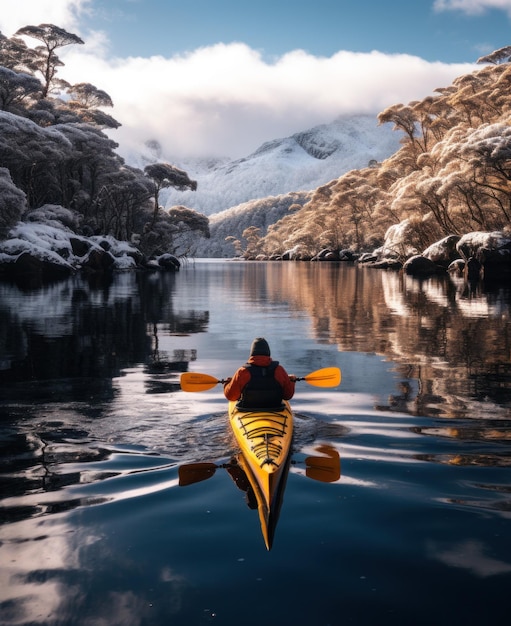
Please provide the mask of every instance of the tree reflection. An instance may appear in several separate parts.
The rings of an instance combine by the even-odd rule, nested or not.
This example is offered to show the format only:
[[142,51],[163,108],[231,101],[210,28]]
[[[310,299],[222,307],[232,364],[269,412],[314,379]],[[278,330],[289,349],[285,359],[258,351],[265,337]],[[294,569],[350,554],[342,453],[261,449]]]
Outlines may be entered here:
[[[304,264],[293,264],[267,265],[266,275],[260,273],[260,279],[273,298],[292,302],[294,306],[309,312],[318,342],[337,343],[340,351],[355,351],[380,354],[395,362],[403,378],[398,394],[389,397],[389,403],[380,409],[401,411],[428,416],[459,417],[488,417],[494,415],[507,416],[511,401],[511,355],[510,288],[502,285],[491,288],[481,283],[476,287],[443,276],[421,281],[397,272],[388,272],[366,268],[349,267],[345,264]],[[415,397],[405,388],[410,380],[418,380],[418,391]],[[245,288],[252,291],[261,288],[246,281]]]
[[[145,364],[148,371],[156,376],[165,373],[186,371],[189,362],[195,358],[194,351],[180,351],[170,355],[159,350],[158,339],[159,332],[170,334],[203,332],[209,321],[208,311],[191,311],[187,314],[176,313],[173,306],[174,274],[153,274],[129,274],[118,276],[115,281],[91,282],[79,277],[21,294],[15,285],[2,284],[0,339],[3,357],[0,363],[0,383],[5,394],[19,395],[18,385],[33,395],[33,399],[50,395],[53,400],[83,400],[87,397],[107,399],[113,396],[112,379],[119,376],[123,370],[136,364]],[[151,390],[161,389],[162,381],[156,380]]]
[[[412,384],[414,391],[399,389],[381,409],[431,416],[454,417],[507,415],[511,401],[511,355],[510,290],[508,286],[472,285],[448,276],[421,281],[404,274],[331,263],[240,263],[194,275],[194,288],[202,292],[222,286],[222,293],[243,294],[255,309],[261,301],[285,302],[289,308],[308,312],[317,343],[336,344],[341,352],[353,351],[379,354],[395,363],[402,381],[401,385]],[[148,393],[177,391],[178,376],[197,356],[195,348],[162,349],[161,335],[181,337],[207,331],[210,322],[208,310],[197,310],[180,294],[185,310],[176,310],[176,273],[121,273],[113,282],[91,283],[80,276],[22,294],[16,286],[1,284],[0,317],[0,382],[3,394],[19,394],[16,384],[35,399],[47,397],[84,400],[92,396],[107,401],[115,395],[111,380],[128,368],[142,363],[147,374],[146,387]]]

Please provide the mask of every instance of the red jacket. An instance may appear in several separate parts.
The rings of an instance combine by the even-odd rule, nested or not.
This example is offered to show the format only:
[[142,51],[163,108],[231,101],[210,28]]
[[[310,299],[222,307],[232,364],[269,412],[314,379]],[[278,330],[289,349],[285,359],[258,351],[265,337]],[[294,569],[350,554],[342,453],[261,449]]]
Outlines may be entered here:
[[[230,380],[224,387],[224,395],[229,400],[236,401],[241,397],[243,389],[251,377],[249,370],[242,366],[238,369]],[[276,368],[274,374],[275,379],[279,382],[283,389],[283,399],[288,400],[293,397],[295,390],[295,381],[291,379],[284,368],[279,364]],[[267,367],[272,361],[272,357],[258,355],[249,357],[248,363],[263,367]]]

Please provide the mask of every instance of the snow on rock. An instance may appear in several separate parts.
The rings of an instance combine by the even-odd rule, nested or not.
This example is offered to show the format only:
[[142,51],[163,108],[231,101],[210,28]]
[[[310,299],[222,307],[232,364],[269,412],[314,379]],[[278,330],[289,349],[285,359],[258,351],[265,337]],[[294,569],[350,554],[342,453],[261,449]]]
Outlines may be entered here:
[[21,222],[10,231],[8,239],[0,244],[0,263],[5,272],[13,271],[27,273],[34,271],[39,267],[43,273],[49,272],[51,268],[60,275],[71,274],[74,270],[73,265],[67,260],[71,252],[71,245],[68,233],[56,227],[43,224],[33,223],[29,224]]
[[491,232],[486,232],[476,231],[463,235],[457,243],[457,249],[461,256],[466,260],[477,255],[480,250],[497,250],[507,248],[511,243],[511,239],[503,233],[499,231]]
[[[103,271],[111,269],[131,269],[136,267],[143,257],[138,250],[126,242],[120,242],[109,236],[88,238],[77,234],[61,221],[72,222],[75,218],[73,212],[61,207],[47,206],[30,213],[27,217],[28,222],[20,222],[10,230],[8,238],[0,243],[0,275],[14,276],[31,274],[42,279],[61,278],[83,269],[93,271]],[[38,218],[41,221],[30,221]]]
[[282,258],[284,260],[300,260],[301,250],[299,243],[292,248],[288,250],[287,250],[283,253]]
[[449,235],[441,240],[432,244],[422,253],[424,257],[436,264],[447,268],[453,262],[459,258],[459,254],[456,247],[460,237],[456,235]]
[[389,227],[386,232],[383,246],[374,251],[379,259],[397,259],[418,254],[418,250],[409,244],[414,228],[408,218],[399,223]]
[[487,232],[481,232],[477,231],[468,233],[461,237],[457,244],[457,249],[460,255],[466,262],[466,267],[465,271],[468,275],[468,279],[478,279],[481,275],[487,279],[498,278],[505,276],[509,279],[511,272],[511,237],[504,233],[499,231]]

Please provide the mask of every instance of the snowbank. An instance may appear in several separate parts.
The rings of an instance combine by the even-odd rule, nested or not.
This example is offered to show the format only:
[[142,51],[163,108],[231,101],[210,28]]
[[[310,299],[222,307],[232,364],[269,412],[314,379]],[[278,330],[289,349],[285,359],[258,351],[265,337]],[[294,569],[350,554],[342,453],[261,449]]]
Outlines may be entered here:
[[99,236],[87,237],[76,234],[64,221],[73,222],[73,213],[61,207],[47,206],[28,216],[29,221],[39,217],[39,221],[30,221],[20,222],[11,229],[6,240],[0,243],[0,276],[11,278],[26,277],[45,280],[59,279],[80,271],[95,273],[116,270],[128,270],[143,266],[148,266],[141,252],[129,243],[120,241],[111,236]]

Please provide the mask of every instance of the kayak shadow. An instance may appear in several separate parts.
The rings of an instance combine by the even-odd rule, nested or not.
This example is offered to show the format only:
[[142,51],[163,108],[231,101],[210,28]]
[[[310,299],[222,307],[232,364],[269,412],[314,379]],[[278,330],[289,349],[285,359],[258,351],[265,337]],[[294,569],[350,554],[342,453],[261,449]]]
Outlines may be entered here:
[[326,483],[335,483],[341,478],[341,468],[339,452],[332,446],[324,443],[314,447],[315,454],[306,457],[303,462],[292,460],[292,453],[287,458],[277,490],[269,504],[266,500],[255,478],[246,463],[242,454],[235,455],[229,462],[222,464],[203,462],[184,464],[178,467],[179,486],[186,486],[206,480],[212,477],[218,469],[226,469],[237,488],[244,492],[247,506],[252,510],[258,510],[262,534],[267,550],[271,550],[283,502],[285,489],[290,466],[301,463],[305,464],[305,476],[311,479]]

